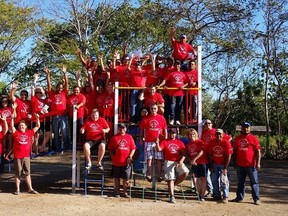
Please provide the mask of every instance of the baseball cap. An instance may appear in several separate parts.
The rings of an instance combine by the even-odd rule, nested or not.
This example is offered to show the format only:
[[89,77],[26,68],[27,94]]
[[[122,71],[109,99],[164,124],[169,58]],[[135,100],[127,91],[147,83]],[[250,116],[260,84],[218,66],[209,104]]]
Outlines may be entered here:
[[94,56],[92,56],[91,59],[91,61],[96,61],[96,57]]
[[118,127],[122,128],[126,128],[126,125],[124,123],[120,123],[119,125],[118,123]]
[[186,38],[188,37],[184,34],[182,34],[181,33],[180,38]]
[[216,129],[216,133],[220,133],[223,134],[223,130],[219,128],[220,129]]
[[242,125],[244,127],[251,127],[251,124],[248,122],[243,122]]
[[177,64],[181,64],[181,62],[177,60],[173,63],[176,65]]
[[177,132],[176,128],[170,128],[169,132],[172,133],[177,133]]

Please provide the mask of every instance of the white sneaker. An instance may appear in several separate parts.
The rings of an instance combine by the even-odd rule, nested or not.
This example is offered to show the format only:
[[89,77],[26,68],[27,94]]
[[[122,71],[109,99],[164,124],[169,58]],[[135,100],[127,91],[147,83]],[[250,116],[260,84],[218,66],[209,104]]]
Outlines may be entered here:
[[175,197],[174,196],[170,196],[169,201],[171,203],[175,204],[176,202]]
[[174,125],[174,120],[172,120],[168,123],[171,125]]
[[176,123],[176,125],[181,125],[180,121],[177,120]]

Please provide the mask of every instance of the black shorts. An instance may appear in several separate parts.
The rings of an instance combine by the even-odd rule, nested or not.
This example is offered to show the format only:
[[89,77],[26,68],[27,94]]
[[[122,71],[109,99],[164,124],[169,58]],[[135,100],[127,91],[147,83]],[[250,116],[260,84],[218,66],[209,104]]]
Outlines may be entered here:
[[105,140],[95,140],[97,141],[93,140],[88,140],[90,141],[85,141],[86,144],[87,142],[90,146],[90,148],[91,150],[98,149],[98,146],[103,143],[104,145],[108,145],[107,144]]
[[195,177],[206,177],[207,175],[207,171],[206,164],[199,164],[195,166],[193,164],[192,167],[192,173],[193,173]]
[[116,178],[120,178],[125,180],[129,180],[131,177],[132,170],[131,166],[116,166],[112,165],[112,177]]

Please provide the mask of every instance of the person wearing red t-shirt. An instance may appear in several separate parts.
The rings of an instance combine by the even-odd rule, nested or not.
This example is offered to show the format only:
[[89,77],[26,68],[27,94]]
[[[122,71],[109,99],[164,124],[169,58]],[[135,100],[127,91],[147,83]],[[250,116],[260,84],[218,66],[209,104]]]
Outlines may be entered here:
[[40,130],[39,129],[36,134],[35,132],[35,137],[33,145],[34,147],[34,153],[38,155],[38,143],[40,134],[39,131],[41,130],[43,132],[44,136],[42,140],[42,143],[40,147],[40,153],[42,153],[46,151],[46,146],[49,141],[52,137],[52,134],[50,128],[50,116],[46,117],[41,117],[43,115],[48,113],[49,105],[48,107],[48,102],[45,95],[43,99],[44,92],[43,88],[39,87],[35,88],[35,86],[32,86],[31,91],[31,97],[32,115],[38,114],[40,116]]
[[[213,187],[213,195],[214,199],[219,200],[220,200],[224,203],[226,203],[229,201],[227,199],[229,195],[229,187],[228,172],[228,168],[233,150],[230,143],[227,139],[224,139],[224,133],[222,129],[216,129],[215,136],[216,138],[211,140],[208,145],[207,150],[209,159],[211,166],[210,168]],[[221,197],[221,192],[223,193],[223,197]],[[220,186],[219,188],[219,184],[220,182]]]
[[184,181],[187,176],[188,176],[189,170],[184,163],[185,158],[186,154],[186,151],[184,143],[179,139],[176,138],[177,134],[177,130],[175,128],[171,128],[169,134],[169,138],[166,140],[162,140],[159,144],[159,138],[156,142],[156,149],[158,152],[162,151],[163,153],[165,162],[164,167],[165,176],[164,177],[167,182],[169,195],[169,202],[172,203],[176,203],[174,195],[174,187]]
[[[193,122],[197,122],[197,112],[198,114],[197,106],[197,102],[198,90],[190,90],[189,89],[188,94],[185,94],[184,101],[184,113],[186,114],[186,118],[188,118],[189,112]],[[198,70],[196,69],[196,65],[195,61],[191,60],[190,60],[188,64],[188,71],[186,71],[186,75],[188,79],[188,84],[187,88],[198,88]]]
[[144,68],[147,72],[148,70],[145,86],[148,87],[152,84],[157,85],[162,81],[164,70],[164,68],[162,68],[161,69],[160,64],[162,64],[162,60],[158,59],[160,58],[158,55],[154,58],[152,54],[149,54],[150,60],[152,63],[153,64],[145,65],[143,66],[143,70]]
[[83,145],[83,150],[86,161],[86,169],[90,171],[92,164],[90,154],[91,156],[91,150],[94,146],[98,148],[98,157],[96,163],[96,167],[103,170],[103,168],[102,163],[101,163],[105,153],[105,147],[106,145],[105,136],[110,130],[109,126],[106,120],[103,118],[99,116],[99,110],[97,109],[93,109],[91,115],[85,121],[83,126],[80,130],[81,135],[82,134],[86,133],[85,143]]
[[135,87],[135,89],[131,89],[130,94],[130,122],[133,123],[138,123],[141,119],[141,112],[143,105],[142,101],[140,99],[139,101],[139,96],[142,90],[145,86],[146,79],[147,75],[147,71],[143,70],[142,67],[142,63],[139,59],[136,63],[136,66],[132,65],[132,62],[134,62],[135,56],[133,53],[129,62],[128,69],[130,72],[130,80],[131,78],[130,85],[131,87]]
[[38,194],[38,192],[33,189],[32,185],[30,165],[30,156],[32,144],[32,140],[34,136],[36,131],[40,128],[40,124],[39,115],[37,114],[35,115],[36,119],[36,126],[34,127],[30,130],[27,129],[27,125],[25,121],[20,121],[18,125],[18,129],[17,131],[14,125],[14,116],[12,117],[11,122],[11,129],[13,137],[13,150],[14,160],[15,176],[15,180],[16,190],[13,195],[19,195],[20,193],[20,184],[21,180],[20,179],[22,171],[24,171],[25,175],[25,180],[27,185],[28,191],[28,193],[34,194]]
[[82,53],[81,49],[78,48],[77,50],[77,54],[79,57],[83,66],[84,66],[88,73],[89,71],[93,74],[94,74],[97,67],[97,63],[96,58],[95,56],[91,56],[86,59],[83,57],[83,53]]
[[131,77],[130,76],[130,72],[128,68],[130,59],[128,55],[124,55],[121,60],[121,63],[119,64],[117,64],[116,60],[118,53],[114,53],[113,66],[114,64],[113,69],[116,69],[112,71],[115,74],[111,74],[111,77],[120,83],[121,83],[125,84],[130,85],[130,81]]
[[161,94],[157,92],[156,91],[156,85],[151,83],[148,89],[149,90],[142,90],[141,95],[140,93],[139,99],[144,101],[144,109],[149,110],[150,106],[154,104],[157,104],[158,108],[158,113],[163,115],[164,114],[164,110],[165,102]]
[[114,178],[114,189],[115,197],[119,197],[120,195],[120,180],[122,177],[123,181],[123,193],[124,197],[129,198],[129,196],[127,192],[127,189],[129,184],[129,180],[131,176],[132,168],[131,169],[132,163],[132,159],[135,152],[136,146],[133,137],[129,134],[126,133],[126,128],[125,124],[122,123],[118,125],[118,133],[112,137],[109,143],[108,147],[109,151],[112,161],[112,175]]
[[105,67],[103,61],[103,57],[104,56],[100,55],[98,57],[100,61],[100,65],[98,65],[96,69],[94,74],[93,75],[93,81],[95,86],[99,81],[100,83],[100,81],[104,83],[104,87],[106,88],[106,86],[109,80],[108,81],[109,77],[109,76],[106,70],[105,71]]
[[171,72],[164,77],[164,79],[158,87],[160,87],[164,86],[164,88],[175,88],[168,91],[169,98],[168,96],[168,103],[170,107],[170,125],[174,124],[175,121],[176,125],[181,125],[180,121],[182,106],[183,108],[183,103],[184,93],[183,88],[185,88],[188,84],[188,80],[186,74],[182,72],[180,68],[181,66],[179,61],[175,61],[174,64],[176,70]]
[[196,56],[196,52],[193,47],[188,43],[187,42],[187,37],[185,34],[181,34],[180,36],[180,40],[176,40],[175,35],[176,30],[175,28],[171,28],[170,31],[170,38],[173,49],[172,56],[175,59],[173,60],[178,60],[180,61],[182,66],[180,67],[184,70],[188,69],[187,68],[187,65],[185,64],[185,60],[191,59],[195,59],[197,55]]
[[[13,112],[15,112],[15,106],[13,110],[13,106],[15,105],[12,104],[11,106],[11,102],[6,94],[1,97],[0,104],[0,115],[6,118],[7,123],[9,129],[11,126],[11,121]],[[11,156],[12,148],[12,134],[8,131],[2,142],[3,146],[3,158],[8,161],[12,158],[9,157]],[[16,113],[15,114],[16,116]]]
[[143,137],[145,141],[144,146],[144,153],[145,159],[147,166],[147,171],[146,176],[148,181],[151,182],[152,180],[152,160],[154,159],[156,162],[156,172],[155,172],[157,179],[159,182],[163,179],[161,174],[162,168],[163,153],[161,152],[156,152],[155,150],[156,140],[165,138],[166,140],[167,136],[167,126],[165,118],[162,115],[158,114],[158,105],[154,104],[150,106],[150,110],[151,114],[148,115],[143,118],[140,123],[140,138],[139,144],[143,146]]
[[6,119],[6,118],[7,117],[0,115],[0,121],[1,119],[0,126],[0,174],[3,173],[4,169],[4,161],[1,160],[5,159],[1,156],[3,156],[3,145],[2,147],[4,140],[5,142],[5,135],[7,134],[8,130],[8,125]]
[[[78,86],[74,86],[72,94],[68,95],[67,100],[67,106],[68,112],[69,124],[71,129],[73,128],[73,107],[74,105],[77,111],[77,128],[81,128],[82,127],[84,122],[84,118],[86,117],[87,112],[85,107],[86,101],[84,94],[80,93],[80,87]],[[82,140],[83,142],[82,137],[78,130],[76,137],[77,137],[77,143],[81,142]],[[70,137],[71,141],[73,137],[73,133],[72,130],[71,130]]]
[[189,143],[186,146],[186,153],[189,158],[191,161],[192,168],[192,173],[196,178],[196,183],[198,195],[200,197],[198,197],[200,201],[205,201],[204,197],[205,195],[207,184],[206,175],[207,177],[207,169],[208,159],[205,146],[202,140],[199,140],[197,131],[195,129],[191,128],[188,132]]
[[[92,73],[88,73],[88,79],[85,83],[83,88],[82,86],[81,92],[85,97],[86,101],[85,105],[85,109],[87,112],[87,114],[90,114],[93,109],[96,108],[96,101],[95,99],[97,94],[96,93],[95,87],[93,81]],[[77,73],[77,78],[78,78],[77,82],[80,87],[80,83],[81,85],[79,78],[80,80],[80,74],[78,75]]]
[[237,191],[236,193],[237,197],[231,201],[238,202],[242,202],[245,196],[245,181],[247,176],[249,177],[253,200],[256,205],[260,204],[259,184],[258,179],[258,171],[261,167],[261,148],[260,143],[258,137],[251,134],[251,124],[248,122],[244,122],[241,127],[241,135],[235,137],[233,145],[234,151],[234,165],[237,171]]
[[[64,149],[70,149],[72,148],[71,144],[69,140],[68,131],[68,118],[66,112],[67,112],[67,108],[66,106],[67,102],[68,86],[67,69],[65,65],[63,65],[62,68],[64,83],[58,83],[56,86],[56,90],[52,90],[51,77],[51,73],[49,69],[50,68],[45,67],[44,70],[47,76],[47,84],[49,100],[51,101],[50,107],[51,111],[56,113],[52,118],[52,125],[54,137],[53,142],[53,150],[60,151]],[[61,128],[62,136],[62,142],[60,142],[60,136],[59,132]]]
[[17,125],[21,120],[25,120],[28,126],[29,125],[30,127],[31,121],[30,122],[31,117],[31,102],[32,101],[28,100],[28,91],[26,90],[21,90],[20,94],[20,98],[15,97],[15,91],[16,93],[18,83],[13,83],[12,86],[10,93],[10,96],[12,103],[16,103],[17,104],[16,111],[17,116],[16,114],[15,124]]

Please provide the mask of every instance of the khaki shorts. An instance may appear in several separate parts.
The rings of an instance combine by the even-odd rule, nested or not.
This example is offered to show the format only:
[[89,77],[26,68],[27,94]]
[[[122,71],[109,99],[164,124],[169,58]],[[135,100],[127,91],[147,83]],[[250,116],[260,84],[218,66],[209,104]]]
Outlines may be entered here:
[[24,157],[26,158],[14,159],[14,163],[15,175],[16,177],[20,177],[22,173],[23,170],[23,174],[26,176],[30,175],[30,157]]
[[189,173],[189,170],[184,163],[181,167],[180,167],[176,165],[180,162],[176,161],[173,161],[165,160],[164,166],[164,170],[165,174],[164,177],[165,181],[174,180],[176,180],[176,178],[184,173]]

